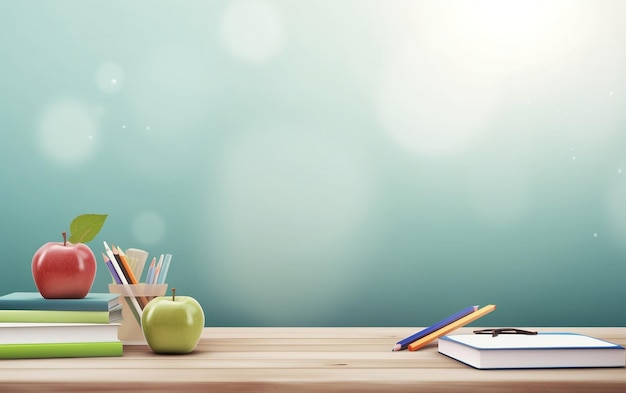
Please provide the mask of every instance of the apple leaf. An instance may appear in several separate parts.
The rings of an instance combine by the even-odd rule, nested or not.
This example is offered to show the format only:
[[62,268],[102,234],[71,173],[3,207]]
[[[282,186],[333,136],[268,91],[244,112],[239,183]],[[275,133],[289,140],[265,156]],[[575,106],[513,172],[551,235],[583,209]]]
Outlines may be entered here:
[[98,214],[82,214],[73,219],[70,225],[70,233],[69,242],[74,244],[81,243],[86,243],[94,239],[101,229],[108,215]]

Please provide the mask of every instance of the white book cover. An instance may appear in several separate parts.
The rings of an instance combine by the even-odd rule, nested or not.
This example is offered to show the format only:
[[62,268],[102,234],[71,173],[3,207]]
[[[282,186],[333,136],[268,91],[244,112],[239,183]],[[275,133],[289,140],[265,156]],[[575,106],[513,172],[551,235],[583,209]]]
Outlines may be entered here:
[[0,323],[0,345],[11,344],[30,344],[53,343],[72,343],[95,342],[114,342],[118,341],[118,335],[119,323],[104,324],[92,323],[7,323]]
[[624,367],[626,362],[626,352],[625,348],[617,344],[585,335],[569,333],[540,333],[535,335],[515,334],[500,334],[496,336],[485,334],[452,335],[441,337],[438,342],[438,349],[440,353],[478,369],[537,368],[574,368],[597,367]]

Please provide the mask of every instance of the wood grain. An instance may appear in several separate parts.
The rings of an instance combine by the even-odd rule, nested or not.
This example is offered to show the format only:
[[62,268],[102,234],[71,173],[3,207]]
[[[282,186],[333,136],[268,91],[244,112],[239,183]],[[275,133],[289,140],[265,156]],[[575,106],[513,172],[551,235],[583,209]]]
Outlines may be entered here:
[[[122,357],[100,358],[0,360],[0,391],[23,392],[27,391],[56,392],[66,391],[123,392],[129,391],[162,392],[184,391],[189,392],[363,392],[491,392],[626,392],[626,369],[500,370],[475,370],[438,353],[436,342],[418,351],[390,352],[394,343],[415,332],[419,328],[206,328],[197,349],[189,355],[155,355],[147,346],[126,346]],[[626,346],[626,328],[528,328],[543,331],[566,331],[584,333]],[[461,328],[454,333],[466,333],[476,328]]]

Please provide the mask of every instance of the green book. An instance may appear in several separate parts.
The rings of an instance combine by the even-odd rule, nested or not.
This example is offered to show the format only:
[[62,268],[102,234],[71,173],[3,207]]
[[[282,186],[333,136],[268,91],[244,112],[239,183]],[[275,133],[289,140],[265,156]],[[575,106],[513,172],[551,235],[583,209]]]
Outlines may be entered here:
[[0,310],[0,322],[35,322],[58,323],[116,323],[122,321],[122,306],[121,304],[108,311],[70,311],[48,310]]
[[103,293],[88,293],[84,298],[76,299],[46,299],[38,292],[13,292],[0,297],[0,310],[47,310],[70,311],[107,311],[120,304],[119,298],[119,294]]
[[120,340],[115,342],[99,342],[77,343],[53,343],[31,344],[4,344],[0,345],[0,359],[15,359],[38,358],[57,358],[80,357],[99,357],[122,356],[123,352],[123,345]]

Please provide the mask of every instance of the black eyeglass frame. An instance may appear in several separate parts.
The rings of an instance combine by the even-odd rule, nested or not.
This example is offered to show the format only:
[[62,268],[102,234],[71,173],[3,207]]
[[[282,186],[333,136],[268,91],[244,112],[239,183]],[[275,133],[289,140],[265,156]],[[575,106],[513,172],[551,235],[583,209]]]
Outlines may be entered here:
[[537,335],[538,333],[537,331],[533,331],[515,328],[491,328],[485,329],[474,330],[473,333],[478,334],[491,334],[493,338],[501,334],[516,334],[533,335]]

